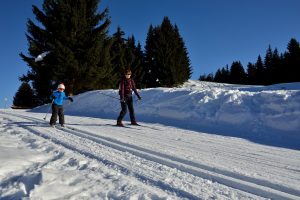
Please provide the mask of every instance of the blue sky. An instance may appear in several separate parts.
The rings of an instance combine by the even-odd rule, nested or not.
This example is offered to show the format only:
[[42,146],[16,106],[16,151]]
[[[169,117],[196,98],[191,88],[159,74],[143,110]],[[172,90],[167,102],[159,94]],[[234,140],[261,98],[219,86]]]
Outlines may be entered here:
[[[164,16],[168,16],[173,24],[177,24],[179,28],[180,33],[184,40],[187,48],[193,69],[192,79],[198,79],[201,74],[214,72],[219,68],[238,60],[246,67],[248,62],[255,62],[258,55],[264,56],[269,44],[273,49],[277,48],[280,53],[284,52],[288,43],[291,38],[295,38],[300,42],[300,0],[294,0],[202,0],[102,0],[99,6],[100,11],[108,7],[112,23],[109,28],[110,34],[116,31],[117,26],[120,26],[127,36],[134,35],[137,41],[144,45],[150,23],[155,26],[160,25]],[[11,0],[9,1],[1,2],[0,13],[1,41],[0,50],[1,57],[0,62],[1,89],[0,98],[0,108],[4,108],[5,104],[4,98],[8,98],[7,107],[12,104],[13,97],[21,84],[18,77],[27,72],[28,68],[25,62],[23,62],[19,56],[20,51],[26,54],[28,46],[25,34],[27,32],[26,23],[28,18],[35,19],[31,9],[32,4],[37,5],[41,10],[42,0]]]

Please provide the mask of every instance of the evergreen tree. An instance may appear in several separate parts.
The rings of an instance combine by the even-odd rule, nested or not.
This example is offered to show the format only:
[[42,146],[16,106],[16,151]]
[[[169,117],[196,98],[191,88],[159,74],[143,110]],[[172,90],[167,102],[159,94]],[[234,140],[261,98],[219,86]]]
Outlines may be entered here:
[[229,83],[230,77],[229,78],[230,73],[228,69],[228,64],[227,66],[222,68],[223,69],[218,69],[216,73],[215,74],[213,81],[214,82],[225,83]]
[[164,17],[161,26],[156,29],[157,36],[156,39],[155,44],[156,44],[154,48],[155,48],[157,53],[154,59],[157,61],[158,74],[157,74],[159,86],[163,86],[166,87],[174,85],[174,73],[176,73],[172,71],[172,67],[174,67],[175,62],[174,55],[175,57],[175,53],[174,51],[176,47],[174,31],[173,26],[170,21],[167,17]]
[[256,75],[256,81],[255,81],[256,83],[254,84],[261,85],[265,84],[264,76],[265,72],[264,68],[264,64],[263,64],[261,56],[259,55],[257,59],[257,62],[255,64],[255,69],[257,70]]
[[145,70],[146,68],[145,80],[147,87],[153,87],[164,86],[166,87],[175,86],[182,83],[190,78],[191,72],[190,61],[183,40],[180,36],[179,31],[177,25],[173,26],[168,18],[169,17],[165,17],[162,22],[160,26],[154,28],[150,26],[147,37],[145,49],[146,50],[145,54]]
[[100,59],[100,60],[97,67],[100,72],[101,70],[101,74],[98,74],[99,76],[95,85],[93,88],[94,89],[106,89],[115,88],[115,81],[119,75],[115,74],[114,69],[111,62],[111,56],[110,49],[112,45],[113,41],[112,38],[107,38],[103,43],[103,47],[101,50],[99,55]]
[[[110,65],[107,65],[111,60],[104,61],[100,59],[110,59],[104,53],[108,47],[109,43],[109,39],[107,36],[107,30],[110,22],[107,17],[108,9],[106,9],[101,13],[97,13],[99,0],[45,0],[43,4],[43,11],[39,10],[36,6],[32,8],[37,20],[42,24],[41,28],[29,19],[27,25],[28,31],[27,38],[29,45],[28,51],[30,56],[25,56],[22,52],[20,55],[31,69],[27,74],[19,79],[32,81],[33,86],[36,91],[39,98],[44,101],[49,97],[52,89],[56,88],[58,83],[63,82],[67,85],[67,92],[75,94],[97,87],[101,78],[111,76],[108,73]],[[35,58],[43,52],[49,52],[45,58],[41,61],[35,62]],[[102,25],[99,21],[103,21]]]
[[[264,85],[280,83],[285,82],[296,82],[300,81],[300,47],[299,43],[293,37],[288,44],[288,51],[283,54],[279,54],[277,48],[273,51],[270,45],[266,51],[266,54],[264,58],[264,63],[262,60],[261,56],[259,55],[255,64],[248,63],[247,67],[246,82],[249,84],[255,84]],[[215,75],[214,80],[216,82],[220,82],[220,81],[232,83],[232,81],[237,82],[236,77],[235,80],[231,80],[233,75],[231,74],[233,69],[231,69],[230,74],[230,81],[221,80],[228,75],[226,75],[226,70],[223,71],[224,67],[222,70],[218,69]],[[208,79],[207,75],[200,76],[200,80]],[[237,67],[237,63],[236,63],[236,69],[241,67]],[[237,69],[235,73],[237,74]],[[238,77],[237,75],[233,76]]]
[[264,72],[263,76],[264,78],[264,82],[262,82],[266,85],[271,83],[272,82],[273,66],[273,52],[270,45],[269,46],[266,52],[266,54],[264,60]]
[[143,80],[143,84],[147,87],[149,88],[153,87],[157,87],[159,86],[157,82],[158,82],[158,68],[156,60],[154,59],[156,56],[156,49],[154,48],[155,46],[156,34],[155,36],[156,30],[158,28],[154,28],[151,24],[150,26],[147,35],[145,46],[145,61],[144,72],[145,76]]
[[139,41],[137,45],[135,45],[135,40],[133,35],[131,38],[128,38],[127,45],[128,59],[128,61],[131,57],[129,65],[133,73],[133,75],[132,77],[135,81],[137,88],[143,88],[146,86],[143,84],[144,72],[144,54],[141,48],[141,43],[140,45]]
[[273,51],[270,45],[269,46],[266,52],[266,54],[264,60],[263,67],[260,66],[260,63],[258,69],[256,69],[258,74],[258,78],[260,79],[259,84],[269,85],[281,82],[280,80],[282,64],[282,57],[280,56],[276,47],[274,51]]
[[223,79],[222,77],[222,82],[225,83],[229,83],[230,79],[230,73],[228,65],[225,66],[227,67],[223,67],[221,71],[222,75]]
[[239,62],[241,61],[236,61],[232,63],[230,70],[230,83],[237,84],[245,84],[246,80],[246,75],[243,67],[241,63]]
[[255,85],[257,81],[256,82],[257,73],[257,69],[255,65],[249,62],[247,66],[247,83],[253,85]]
[[[131,70],[133,74],[132,79],[133,77],[138,87],[141,87],[142,83],[143,73],[142,66],[143,68],[143,53],[141,49],[141,46],[138,42],[138,46],[136,46],[134,36],[128,37],[126,40],[124,37],[125,33],[122,31],[120,27],[118,27],[116,33],[113,34],[113,43],[110,51],[111,53],[112,63],[114,68],[114,72],[117,76],[117,80],[118,79],[123,76],[125,69],[131,69]],[[114,81],[117,82],[119,81]]]
[[126,45],[124,37],[125,34],[124,31],[122,31],[120,27],[117,27],[117,31],[114,33],[112,38],[113,42],[110,51],[114,73],[115,74],[117,75],[117,79],[116,81],[122,76],[125,69],[128,68],[126,59],[125,55]]
[[198,80],[202,81],[206,81],[213,82],[214,81],[214,77],[212,73],[211,73],[207,75],[205,74],[200,76]]
[[269,73],[270,79],[269,77],[270,82],[269,84],[281,83],[282,81],[280,80],[281,76],[282,62],[282,56],[279,55],[277,48],[276,47],[272,54],[272,65],[269,71]]
[[221,83],[223,78],[222,76],[222,72],[221,69],[218,69],[214,76],[214,80],[212,81],[216,82]]
[[300,47],[299,43],[296,39],[292,38],[288,44],[287,47],[288,52],[285,53],[284,58],[285,70],[283,71],[284,75],[285,82],[295,82],[300,81]]
[[14,97],[13,102],[14,107],[27,108],[31,108],[35,106],[35,98],[34,93],[31,87],[27,82],[23,82],[16,93]]
[[175,63],[176,65],[171,69],[175,69],[173,73],[174,73],[175,80],[175,84],[181,84],[188,80],[191,77],[192,73],[192,69],[190,65],[190,60],[188,54],[187,48],[186,48],[182,37],[180,36],[178,27],[175,24],[175,39],[177,39],[178,45],[176,51],[176,55],[175,57],[177,58]]

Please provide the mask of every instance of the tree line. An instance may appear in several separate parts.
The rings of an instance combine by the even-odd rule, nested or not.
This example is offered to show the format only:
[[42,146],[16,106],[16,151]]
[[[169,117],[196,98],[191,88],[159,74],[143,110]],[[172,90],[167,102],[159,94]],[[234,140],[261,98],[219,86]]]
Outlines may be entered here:
[[228,65],[217,70],[215,74],[201,75],[198,80],[224,83],[239,84],[262,85],[268,85],[280,83],[295,82],[300,82],[300,47],[299,43],[296,39],[292,38],[289,42],[287,46],[287,51],[283,53],[279,54],[279,53],[276,47],[273,51],[270,45],[266,51],[266,54],[263,59],[259,54],[256,62],[254,63],[249,62],[246,71],[240,61],[234,61],[229,68]]
[[[146,39],[145,50],[143,50],[140,43],[135,41],[135,37],[133,35],[125,39],[125,34],[119,26],[113,35],[108,35],[108,29],[111,22],[109,15],[109,9],[105,8],[102,12],[97,11],[101,0],[44,0],[41,10],[33,4],[32,10],[36,18],[37,24],[29,18],[27,22],[27,31],[26,35],[28,42],[28,54],[20,53],[21,58],[26,62],[29,68],[28,72],[19,78],[22,83],[14,98],[14,106],[21,106],[32,107],[49,102],[49,97],[52,91],[56,89],[57,85],[62,82],[66,85],[66,92],[72,95],[91,90],[104,89],[114,89],[118,87],[118,82],[125,69],[130,68],[133,73],[135,82],[139,88],[160,87],[171,87],[181,84],[190,78],[192,73],[189,56],[182,37],[180,36],[178,27],[170,22],[169,18],[165,16],[160,26],[156,26],[150,25]],[[42,55],[41,59],[37,59]],[[28,92],[31,88],[32,92]]]

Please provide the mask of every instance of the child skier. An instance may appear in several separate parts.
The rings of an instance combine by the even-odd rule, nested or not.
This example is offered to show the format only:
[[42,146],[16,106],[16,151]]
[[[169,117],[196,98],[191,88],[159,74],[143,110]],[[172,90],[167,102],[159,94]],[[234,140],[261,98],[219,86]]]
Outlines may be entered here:
[[50,125],[53,126],[56,124],[57,118],[57,114],[59,117],[59,123],[63,128],[64,126],[64,115],[63,104],[63,100],[70,100],[72,103],[74,98],[66,96],[64,91],[65,89],[65,87],[63,83],[62,83],[60,84],[59,84],[56,91],[54,91],[50,97],[51,100],[53,101],[52,106],[52,115],[50,121]]
[[132,89],[140,101],[141,99],[141,98],[136,89],[135,83],[133,79],[131,79],[131,70],[129,69],[127,69],[124,74],[124,78],[123,76],[120,82],[119,89],[119,90],[121,106],[122,109],[117,120],[117,126],[124,126],[122,123],[122,119],[123,119],[127,111],[127,107],[128,107],[130,115],[131,123],[133,125],[138,125],[135,118],[134,110],[133,106]]

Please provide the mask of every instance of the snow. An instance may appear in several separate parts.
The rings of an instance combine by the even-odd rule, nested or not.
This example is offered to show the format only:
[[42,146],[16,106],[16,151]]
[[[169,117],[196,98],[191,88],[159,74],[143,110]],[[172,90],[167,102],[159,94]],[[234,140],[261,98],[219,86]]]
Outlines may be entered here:
[[47,113],[47,121],[43,120],[50,105],[41,106],[32,110],[18,110],[4,109],[0,110],[0,199],[156,199],[300,199],[300,83],[291,83],[268,86],[250,86],[210,83],[190,80],[179,88],[158,88],[141,90],[142,101],[135,100],[134,105],[138,121],[142,126],[129,126],[128,113],[125,120],[125,128],[115,126],[120,107],[118,100],[112,97],[118,98],[117,90],[104,90],[92,91],[74,96],[74,103],[66,101],[64,105],[65,111],[66,128],[50,128],[48,122],[51,114]]
[[44,52],[39,55],[35,58],[35,62],[38,62],[43,60],[46,55],[50,53],[50,51],[45,51],[47,52]]

